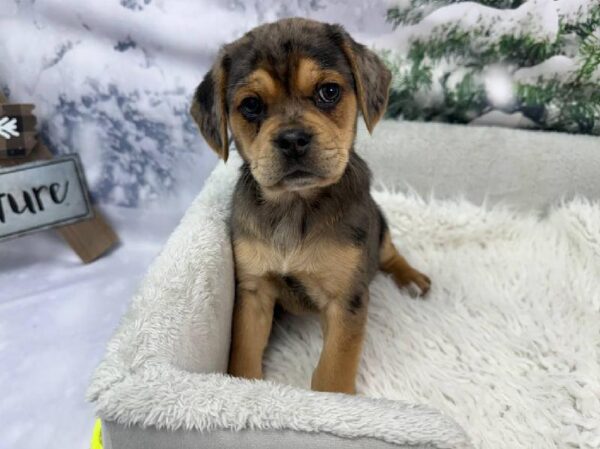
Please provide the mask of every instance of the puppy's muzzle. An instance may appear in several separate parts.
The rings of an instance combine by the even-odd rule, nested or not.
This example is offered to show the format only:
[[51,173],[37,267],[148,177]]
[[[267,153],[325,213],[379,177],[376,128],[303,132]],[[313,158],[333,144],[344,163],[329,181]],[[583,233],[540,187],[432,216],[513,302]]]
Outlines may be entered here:
[[274,145],[288,162],[299,162],[309,153],[311,145],[312,134],[301,128],[290,128],[280,132],[274,140]]

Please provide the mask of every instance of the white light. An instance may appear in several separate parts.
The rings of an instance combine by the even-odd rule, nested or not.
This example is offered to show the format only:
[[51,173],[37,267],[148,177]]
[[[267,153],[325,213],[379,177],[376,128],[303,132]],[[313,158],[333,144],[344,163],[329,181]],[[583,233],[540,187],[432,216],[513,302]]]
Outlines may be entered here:
[[501,108],[505,108],[512,105],[515,100],[513,88],[513,83],[509,74],[506,69],[500,68],[493,68],[488,71],[485,76],[485,88],[488,100],[494,107]]

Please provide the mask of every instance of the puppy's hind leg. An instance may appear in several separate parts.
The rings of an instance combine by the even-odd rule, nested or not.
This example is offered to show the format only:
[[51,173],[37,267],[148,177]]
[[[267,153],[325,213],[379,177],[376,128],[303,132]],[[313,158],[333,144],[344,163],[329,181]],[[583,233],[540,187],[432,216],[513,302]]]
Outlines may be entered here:
[[429,277],[412,267],[406,260],[396,249],[391,240],[389,230],[385,229],[380,249],[380,257],[379,264],[381,270],[392,275],[393,279],[400,288],[417,288],[419,291],[417,295],[422,297],[429,291],[431,284]]

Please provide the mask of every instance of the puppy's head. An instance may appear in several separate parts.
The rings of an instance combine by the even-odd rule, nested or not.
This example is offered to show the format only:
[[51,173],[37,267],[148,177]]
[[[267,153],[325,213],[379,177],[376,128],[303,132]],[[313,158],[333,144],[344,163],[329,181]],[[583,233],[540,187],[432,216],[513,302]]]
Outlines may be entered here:
[[287,19],[258,27],[222,49],[217,61],[197,89],[191,112],[207,142],[225,161],[228,156],[228,129],[242,157],[248,163],[252,174],[264,190],[272,192],[295,191],[323,187],[337,182],[344,172],[355,137],[357,115],[360,110],[370,132],[386,110],[391,74],[375,54],[352,39],[341,26],[324,24],[304,19]]

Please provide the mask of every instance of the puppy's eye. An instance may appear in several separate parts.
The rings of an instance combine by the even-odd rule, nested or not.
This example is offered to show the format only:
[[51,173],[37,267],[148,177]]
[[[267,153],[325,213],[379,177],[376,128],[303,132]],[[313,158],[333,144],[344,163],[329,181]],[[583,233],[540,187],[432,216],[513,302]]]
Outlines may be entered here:
[[242,114],[249,120],[255,119],[262,113],[264,109],[264,105],[260,99],[260,98],[252,96],[244,99],[241,103],[239,109]]
[[323,106],[325,107],[334,105],[339,100],[340,96],[340,85],[333,83],[327,83],[320,86],[317,91],[317,97],[316,101],[319,106]]

